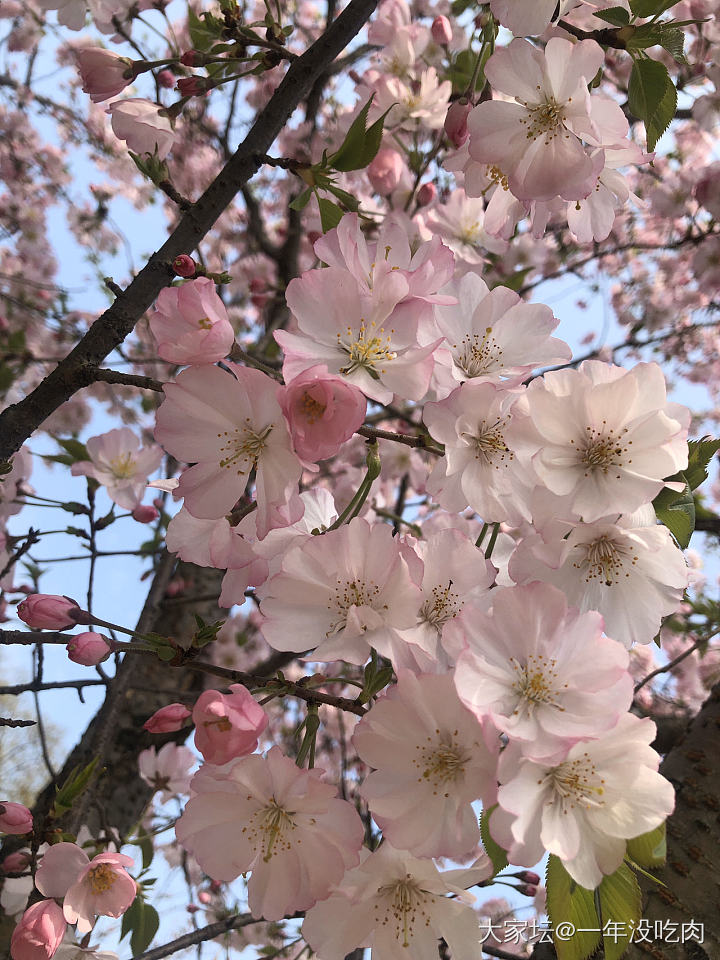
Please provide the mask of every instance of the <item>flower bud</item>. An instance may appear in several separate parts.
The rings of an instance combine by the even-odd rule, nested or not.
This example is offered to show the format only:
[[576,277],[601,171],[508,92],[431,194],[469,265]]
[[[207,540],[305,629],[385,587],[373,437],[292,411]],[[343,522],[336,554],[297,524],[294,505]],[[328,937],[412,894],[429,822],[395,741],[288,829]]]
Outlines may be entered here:
[[0,864],[0,870],[6,874],[24,872],[28,867],[31,861],[31,856],[29,852],[19,851],[15,851],[4,858]]
[[197,267],[193,258],[186,254],[179,254],[173,261],[172,265],[173,269],[178,276],[185,278],[189,278],[195,275]]
[[435,184],[431,182],[426,182],[419,187],[416,195],[416,199],[418,207],[423,207],[427,206],[433,202],[437,195],[437,190]]
[[452,41],[452,28],[449,20],[446,16],[440,15],[435,18],[431,26],[431,32],[434,42],[439,45],[446,46]]
[[393,192],[398,185],[402,176],[404,165],[403,159],[397,151],[391,148],[382,148],[367,168],[367,175],[374,190],[382,196],[387,196]]
[[38,594],[32,594],[19,604],[17,610],[18,617],[33,629],[42,629],[63,630],[75,625],[78,621],[76,616],[82,612],[77,602],[65,596]]
[[181,54],[180,61],[184,66],[193,67],[199,65],[201,65],[204,59],[203,55],[199,50],[191,49]]
[[191,715],[191,711],[180,703],[172,703],[158,710],[143,724],[143,728],[152,734],[161,733],[174,732],[179,730],[186,725],[187,720]]
[[20,835],[31,832],[33,828],[33,818],[31,812],[23,805],[18,803],[6,801],[0,801],[0,833]]
[[180,93],[184,96],[197,96],[204,95],[207,91],[206,79],[201,76],[197,75],[192,76],[179,79],[176,85]]
[[170,69],[163,69],[157,73],[157,80],[160,86],[169,89],[174,87],[176,80],[175,76]]
[[83,666],[95,666],[108,658],[112,652],[112,646],[105,637],[98,633],[90,631],[75,635],[65,647],[70,660]]
[[212,898],[208,891],[200,891],[198,894],[198,899],[202,904],[206,905],[210,903]]
[[157,510],[154,506],[140,504],[134,508],[131,515],[136,521],[144,524],[152,522],[158,518],[159,514]]
[[468,99],[464,97],[450,104],[444,123],[444,129],[446,134],[453,145],[457,148],[461,147],[468,138],[469,134],[468,130],[467,119],[472,107]]
[[44,960],[53,956],[60,946],[67,928],[62,909],[54,900],[44,899],[28,908],[22,916],[12,935],[10,945],[10,954],[13,960]]

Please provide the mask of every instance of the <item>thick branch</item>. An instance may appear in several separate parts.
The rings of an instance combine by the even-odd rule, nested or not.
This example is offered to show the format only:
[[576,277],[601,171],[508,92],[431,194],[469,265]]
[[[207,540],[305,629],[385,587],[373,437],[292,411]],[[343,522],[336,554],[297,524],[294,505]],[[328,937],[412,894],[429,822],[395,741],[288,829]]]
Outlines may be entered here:
[[292,63],[277,90],[260,114],[238,150],[199,200],[183,216],[175,230],[123,293],[95,322],[72,351],[42,383],[19,403],[9,406],[0,416],[0,460],[7,460],[40,425],[81,387],[93,381],[93,369],[125,339],[165,285],[169,284],[174,275],[170,265],[175,257],[196,247],[259,167],[258,154],[265,154],[297,106],[308,94],[318,78],[359,31],[376,7],[377,0],[351,0],[350,4],[328,29],[305,53]]

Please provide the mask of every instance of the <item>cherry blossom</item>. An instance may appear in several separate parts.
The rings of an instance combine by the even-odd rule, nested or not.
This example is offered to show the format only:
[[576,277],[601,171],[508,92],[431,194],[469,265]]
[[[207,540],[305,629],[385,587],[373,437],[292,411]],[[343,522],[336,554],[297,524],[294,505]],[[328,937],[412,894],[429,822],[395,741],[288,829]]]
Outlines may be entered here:
[[496,762],[499,740],[483,733],[483,727],[459,701],[450,675],[415,675],[408,671],[400,671],[397,684],[378,700],[354,731],[353,742],[361,758],[374,770],[364,782],[360,791],[388,842],[419,857],[443,856],[457,858],[471,852],[479,843],[479,826],[472,802],[494,791]]
[[72,463],[71,472],[74,476],[82,475],[91,477],[104,486],[110,499],[125,509],[132,510],[139,504],[144,494],[148,476],[157,470],[161,463],[163,454],[161,448],[155,444],[140,448],[140,442],[131,428],[123,427],[90,438],[85,445],[91,460]]
[[490,831],[499,843],[507,845],[509,862],[527,866],[536,864],[545,850],[558,856],[573,879],[586,889],[593,889],[620,866],[625,855],[626,840],[650,831],[662,823],[673,810],[674,796],[673,786],[657,772],[660,757],[649,745],[655,737],[656,728],[652,721],[626,713],[615,727],[598,739],[575,745],[562,762],[555,765],[544,764],[522,757],[518,749],[506,750],[500,760],[498,797],[501,809],[490,816]]
[[292,449],[289,433],[277,397],[279,387],[266,375],[256,370],[230,364],[227,372],[211,365],[184,370],[174,383],[164,385],[166,398],[158,410],[155,437],[174,456],[195,464],[182,474],[175,496],[184,497],[187,510],[198,519],[217,519],[228,513],[243,494],[254,468],[257,505],[257,532],[260,539],[274,526],[281,526],[299,519],[303,506],[297,495],[297,483],[302,468]]
[[422,598],[419,587],[412,581],[407,561],[387,524],[372,525],[362,518],[355,518],[348,524],[289,549],[282,561],[282,569],[260,589],[263,637],[277,650],[313,651],[314,660],[344,660],[362,665],[369,658],[371,647],[391,659],[404,656],[404,643],[397,632],[414,626]]
[[217,294],[212,280],[207,277],[199,277],[179,286],[165,288],[158,297],[155,310],[150,316],[150,329],[158,345],[158,355],[163,359],[176,364],[196,364],[211,363],[227,356],[234,342],[234,333],[223,302]]
[[100,47],[84,47],[76,52],[76,58],[83,86],[83,92],[89,94],[92,101],[98,103],[118,95],[132,80],[132,61]]
[[66,646],[68,657],[73,662],[86,666],[95,666],[108,658],[112,652],[112,646],[106,637],[96,632],[89,631],[75,635]]
[[151,747],[141,752],[138,757],[138,767],[141,778],[156,791],[161,791],[161,802],[166,802],[177,794],[186,794],[189,789],[191,767],[196,763],[197,758],[190,748],[170,742],[159,748]]
[[420,860],[403,851],[397,850],[386,841],[357,867],[346,874],[337,891],[307,912],[302,928],[303,935],[321,960],[341,960],[359,946],[371,945],[373,960],[396,960],[410,954],[418,960],[436,960],[439,939],[444,939],[455,960],[476,960],[480,949],[478,920],[470,904],[473,898],[454,882],[456,871],[440,872],[430,859]]
[[159,105],[148,100],[140,98],[114,101],[106,110],[111,116],[112,130],[118,138],[127,142],[128,149],[138,154],[153,154],[157,151],[159,159],[164,159],[170,151],[175,141],[175,134],[170,120]]
[[178,730],[185,726],[191,715],[191,711],[186,708],[183,704],[177,703],[173,703],[161,708],[157,711],[143,724],[143,728],[151,733],[160,733],[173,732]]
[[512,740],[521,741],[524,754],[537,759],[562,759],[576,742],[596,737],[613,727],[631,704],[633,684],[628,669],[628,656],[620,645],[602,636],[603,620],[596,612],[583,613],[568,606],[563,593],[548,584],[533,583],[526,586],[493,590],[491,611],[462,616],[447,629],[451,636],[457,632],[456,644],[466,641],[455,666],[455,684],[461,700],[480,720],[487,717]]
[[65,934],[67,926],[62,909],[52,900],[45,899],[35,903],[26,910],[12,934],[10,948],[12,960],[47,960],[54,956]]
[[231,684],[229,694],[223,694],[215,690],[206,690],[200,695],[193,708],[192,715],[195,726],[195,744],[207,762],[220,765],[250,753],[257,747],[258,738],[268,724],[268,716],[243,684]]
[[17,611],[18,617],[33,629],[63,630],[77,624],[76,613],[80,614],[80,607],[75,600],[64,596],[41,594],[31,594],[18,605]]
[[194,855],[205,872],[215,880],[228,881],[251,869],[248,887],[249,907],[254,916],[274,921],[298,910],[305,910],[328,895],[332,886],[339,882],[346,870],[356,864],[365,829],[353,805],[336,797],[336,787],[322,781],[322,769],[301,770],[275,746],[264,759],[257,755],[245,757],[223,769],[203,767],[192,780],[193,795],[176,825],[177,840]]

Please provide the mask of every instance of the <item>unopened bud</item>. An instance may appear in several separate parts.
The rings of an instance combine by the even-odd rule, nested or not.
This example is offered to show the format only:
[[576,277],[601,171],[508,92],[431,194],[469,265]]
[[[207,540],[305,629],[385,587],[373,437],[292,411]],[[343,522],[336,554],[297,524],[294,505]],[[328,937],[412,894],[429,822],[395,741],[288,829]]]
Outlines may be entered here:
[[517,892],[521,894],[532,898],[536,895],[538,890],[537,886],[530,884],[522,884],[516,888]]
[[207,93],[207,81],[202,77],[198,75],[192,75],[192,76],[179,79],[176,85],[178,90],[184,97],[191,96],[199,96]]
[[204,60],[203,54],[199,51],[195,49],[190,49],[182,54],[179,61],[185,66],[192,67],[202,65]]
[[174,87],[176,80],[175,75],[168,69],[162,69],[157,75],[157,80],[159,85],[167,89]]
[[137,522],[144,523],[150,523],[157,519],[159,514],[155,506],[139,504],[133,510],[131,515]]
[[196,264],[192,257],[186,254],[180,254],[173,260],[172,265],[173,269],[177,275],[185,278],[189,278],[194,276],[196,272]]
[[429,205],[436,199],[437,193],[437,189],[434,183],[430,182],[426,182],[419,187],[416,195],[416,199],[418,207],[424,207]]
[[431,27],[431,32],[434,42],[442,46],[448,45],[452,39],[452,27],[449,20],[446,16],[440,15],[435,18]]
[[472,107],[467,98],[463,97],[450,105],[444,123],[444,130],[453,145],[457,148],[461,147],[469,137],[467,121]]

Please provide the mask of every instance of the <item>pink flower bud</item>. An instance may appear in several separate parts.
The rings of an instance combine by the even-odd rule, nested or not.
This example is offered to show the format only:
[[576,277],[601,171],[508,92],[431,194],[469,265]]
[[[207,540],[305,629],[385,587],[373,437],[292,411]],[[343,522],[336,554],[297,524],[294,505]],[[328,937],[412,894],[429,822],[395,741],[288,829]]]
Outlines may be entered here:
[[214,690],[205,691],[198,699],[192,713],[196,728],[195,735],[195,745],[208,763],[221,765],[235,758],[247,755],[255,750],[259,736],[268,724],[268,716],[243,685],[233,683],[230,687],[231,693],[226,695]]
[[33,818],[31,812],[23,805],[18,803],[6,801],[0,801],[0,833],[22,835],[31,832],[33,828]]
[[134,508],[131,515],[138,522],[145,524],[150,523],[157,519],[159,515],[158,511],[154,506],[140,504]]
[[534,897],[537,893],[538,889],[535,885],[529,884],[521,884],[516,888],[519,893],[526,896],[530,897]]
[[44,629],[63,630],[75,625],[78,621],[76,616],[82,612],[77,602],[65,596],[38,594],[32,594],[20,603],[17,609],[18,617],[33,629]]
[[55,953],[63,940],[67,927],[62,908],[53,900],[43,900],[34,904],[25,911],[11,937],[10,950],[12,960],[49,960]]
[[83,92],[89,94],[92,101],[98,103],[118,95],[134,79],[132,71],[132,61],[116,54],[109,50],[98,47],[87,47],[76,52],[76,59],[81,78]]
[[436,199],[437,191],[435,184],[431,182],[426,182],[420,186],[417,192],[416,197],[418,207],[424,207],[429,205]]
[[174,87],[176,80],[175,75],[168,69],[162,69],[157,75],[158,84],[167,89]]
[[201,903],[206,905],[210,903],[212,898],[209,892],[205,891],[198,892],[198,899]]
[[452,144],[457,148],[463,145],[469,136],[467,123],[468,117],[472,107],[468,99],[463,97],[451,104],[448,110],[444,123],[444,130]]
[[163,510],[164,505],[162,497],[156,497],[153,501],[153,506],[159,511]]
[[398,185],[402,176],[405,164],[400,154],[392,148],[383,148],[378,153],[368,167],[367,174],[373,189],[382,196],[387,196],[393,192]]
[[178,276],[185,278],[189,278],[194,276],[197,268],[193,258],[185,254],[181,254],[174,259],[172,265],[173,269]]
[[279,393],[280,404],[291,433],[293,446],[298,456],[309,464],[332,457],[363,423],[367,406],[365,397],[358,388],[339,377],[330,375],[327,366],[321,364],[309,368],[288,383]]
[[191,711],[180,703],[172,703],[156,711],[143,725],[144,729],[153,734],[159,733],[174,732],[179,730],[186,725],[186,722],[191,715]]
[[106,638],[95,632],[89,631],[74,636],[65,647],[70,660],[81,665],[94,666],[106,660],[112,652],[112,647]]
[[25,871],[28,867],[31,861],[31,854],[21,851],[17,851],[5,857],[0,865],[0,869],[4,873],[20,873]]
[[185,66],[192,67],[202,64],[203,59],[203,55],[201,52],[194,49],[189,50],[184,52],[180,58],[180,62]]
[[452,41],[452,28],[449,20],[446,16],[440,15],[435,18],[431,26],[431,32],[433,40],[436,44],[446,46]]
[[200,908],[197,905],[193,904],[188,904],[186,907],[186,911],[191,914],[198,912]]
[[184,580],[180,577],[176,577],[168,583],[165,593],[166,597],[172,598],[174,597],[181,596],[184,592],[186,584]]
[[512,875],[516,878],[521,880],[522,882],[533,886],[537,886],[541,883],[541,879],[539,875],[533,871],[525,870]]
[[320,238],[323,235],[317,231],[310,230],[312,231],[308,231],[307,238],[310,244],[314,246],[314,245]]
[[179,79],[176,85],[180,93],[184,96],[200,96],[207,92],[206,82],[204,78],[198,75],[192,75],[192,76]]

